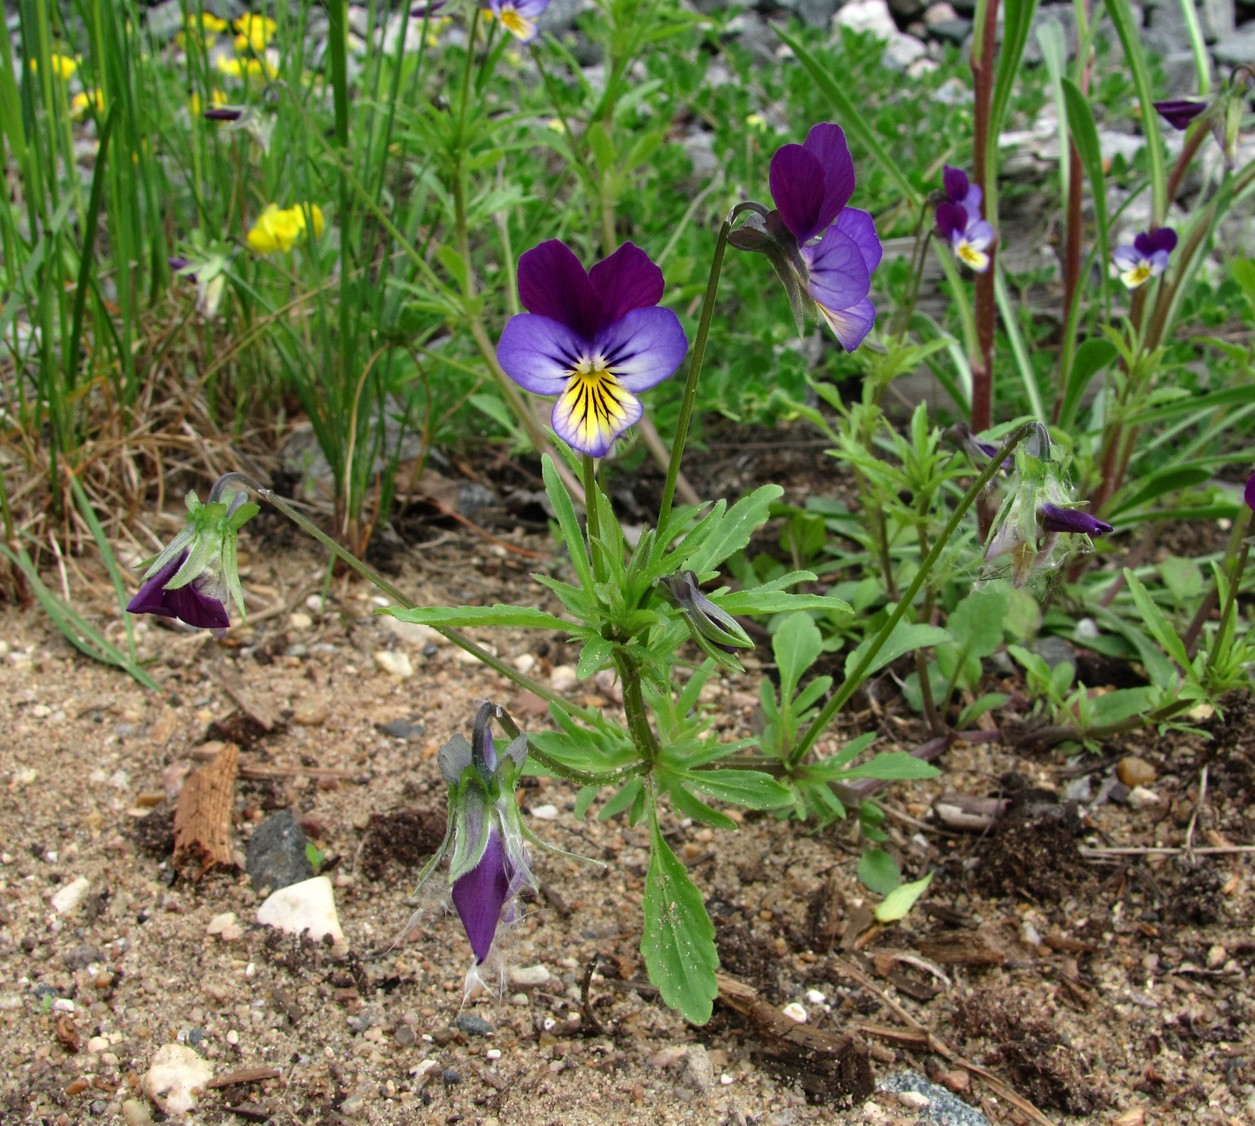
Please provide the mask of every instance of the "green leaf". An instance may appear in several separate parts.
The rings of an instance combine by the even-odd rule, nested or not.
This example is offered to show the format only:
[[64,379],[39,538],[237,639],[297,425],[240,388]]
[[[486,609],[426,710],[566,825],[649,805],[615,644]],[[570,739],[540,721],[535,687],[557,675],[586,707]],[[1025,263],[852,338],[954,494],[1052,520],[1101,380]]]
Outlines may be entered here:
[[1129,590],[1133,598],[1143,622],[1153,638],[1157,641],[1166,654],[1184,670],[1190,670],[1191,663],[1178,631],[1174,628],[1131,569],[1125,568],[1123,573]]
[[900,920],[907,914],[929,886],[935,873],[930,873],[920,880],[901,885],[889,894],[873,911],[878,922],[887,923]]
[[612,659],[614,651],[614,644],[598,636],[586,641],[581,650],[577,665],[577,675],[580,680],[586,680],[602,668],[608,666]]
[[994,653],[1001,644],[1003,635],[1003,622],[1007,613],[1009,598],[1005,590],[990,589],[976,591],[968,595],[948,617],[946,627],[953,636],[956,643],[970,654],[979,658],[987,657]]
[[1168,467],[1144,479],[1140,487],[1130,495],[1120,497],[1118,504],[1113,510],[1111,519],[1115,520],[1124,514],[1137,509],[1160,496],[1181,489],[1190,488],[1210,480],[1212,475],[1208,469],[1198,466]]
[[[898,624],[870,664],[863,672],[864,679],[900,657],[918,649],[944,644],[952,640],[951,634],[945,629],[927,624],[902,622]],[[862,642],[847,658],[845,666],[845,676],[850,677],[875,640],[874,634]]]
[[901,883],[901,872],[898,864],[891,854],[881,848],[869,848],[862,853],[857,870],[857,877],[863,885],[876,894],[884,896],[893,892]]
[[591,591],[593,583],[592,567],[587,552],[587,547],[573,502],[551,457],[547,454],[542,460],[542,473],[545,489],[555,514],[565,544],[582,588],[586,591]]
[[714,570],[730,556],[747,545],[755,531],[765,523],[770,514],[770,505],[783,494],[783,489],[774,483],[759,488],[724,511],[714,510],[703,519],[695,531],[702,530],[713,521],[714,525],[702,536],[699,547],[690,554],[685,553],[683,543],[679,549],[687,567],[700,575]]
[[651,819],[651,850],[643,903],[643,931],[640,949],[645,961],[650,981],[657,986],[663,1001],[694,1024],[703,1025],[710,1019],[717,990],[716,975],[718,956],[713,939],[714,930],[704,906],[701,895],[668,845],[654,815]]
[[672,777],[665,780],[667,792],[676,811],[682,817],[729,831],[734,831],[738,826],[733,819],[702,801],[685,787],[679,778]]
[[823,638],[818,628],[807,614],[799,612],[790,615],[781,624],[772,641],[773,651],[780,675],[780,697],[787,707],[804,673],[814,664],[823,649]]
[[904,751],[879,753],[866,763],[843,770],[839,776],[840,780],[870,779],[893,781],[928,779],[939,776],[940,772],[934,765]]
[[815,610],[840,613],[853,613],[849,603],[833,595],[774,591],[745,590],[730,593],[716,598],[717,604],[729,613],[737,615],[764,615],[794,611]]
[[570,630],[570,623],[549,613],[530,607],[495,604],[491,606],[384,608],[380,613],[388,614],[404,622],[454,628],[482,626],[496,626],[520,628],[537,628],[555,630]]
[[760,771],[744,769],[715,769],[686,772],[686,778],[694,787],[719,800],[753,809],[776,809],[788,804],[791,799],[788,789],[769,775]]
[[[1090,184],[1092,204],[1094,208],[1098,245],[1105,248],[1107,244],[1106,190],[1101,147],[1092,109],[1087,98],[1074,81],[1065,77],[1061,83],[1066,109],[1070,136],[1076,147]],[[1082,350],[1078,349],[1077,360]]]

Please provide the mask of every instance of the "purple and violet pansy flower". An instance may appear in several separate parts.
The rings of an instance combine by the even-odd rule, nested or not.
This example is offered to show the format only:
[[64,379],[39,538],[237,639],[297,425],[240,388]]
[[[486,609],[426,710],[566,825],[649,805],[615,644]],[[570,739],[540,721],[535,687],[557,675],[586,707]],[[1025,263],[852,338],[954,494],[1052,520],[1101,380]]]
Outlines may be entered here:
[[783,145],[771,158],[770,187],[777,210],[766,217],[767,231],[779,241],[783,236],[781,225],[796,242],[789,257],[807,295],[846,351],[854,351],[875,324],[875,308],[869,297],[872,276],[884,253],[870,213],[847,206],[855,186],[854,166],[842,128],[823,122],[812,127],[803,143]]
[[947,199],[935,206],[936,232],[949,243],[955,255],[975,272],[982,273],[988,269],[990,260],[988,249],[994,240],[994,227],[980,216],[984,192],[981,187],[972,183],[966,173],[960,169],[947,165],[943,172],[943,186]]
[[1119,245],[1112,253],[1112,260],[1124,285],[1130,290],[1138,288],[1152,277],[1162,274],[1166,268],[1169,255],[1177,243],[1177,234],[1171,227],[1162,227],[1137,234],[1132,244]]
[[229,616],[226,606],[228,598],[226,587],[219,574],[211,570],[203,571],[188,584],[171,588],[167,587],[188,561],[188,552],[184,552],[172,558],[146,580],[127,606],[128,612],[135,614],[151,614],[178,619],[193,627],[215,630],[221,635],[229,626]]
[[687,354],[688,342],[675,312],[659,305],[665,286],[662,272],[641,249],[629,242],[586,271],[572,251],[560,240],[549,240],[521,255],[518,270],[519,296],[528,313],[515,316],[506,325],[496,352],[505,373],[527,391],[557,398],[551,418],[555,433],[577,451],[599,459],[607,453],[616,438],[642,416],[643,408],[636,394],[654,386],[674,373]]
[[497,20],[521,42],[530,42],[537,34],[536,19],[548,8],[550,0],[487,0],[482,12],[486,18]]

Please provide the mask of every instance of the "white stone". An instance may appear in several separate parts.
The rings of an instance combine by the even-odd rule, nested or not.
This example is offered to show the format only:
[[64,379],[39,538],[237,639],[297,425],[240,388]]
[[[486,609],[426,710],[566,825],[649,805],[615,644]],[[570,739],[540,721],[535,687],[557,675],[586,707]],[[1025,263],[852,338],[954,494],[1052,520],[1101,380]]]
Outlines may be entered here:
[[884,64],[892,69],[904,70],[927,54],[927,48],[921,41],[910,35],[895,31],[886,38],[888,39],[883,57]]
[[213,1067],[190,1047],[175,1043],[163,1045],[158,1051],[150,1067],[141,1080],[141,1089],[157,1108],[166,1114],[178,1118],[184,1118],[195,1107],[204,1087],[213,1077]]
[[549,982],[551,976],[546,967],[540,964],[528,966],[512,966],[509,970],[508,976],[510,985],[517,989],[542,987]]
[[854,0],[841,8],[833,19],[836,26],[843,26],[859,32],[872,32],[885,39],[889,38],[898,30],[885,0]]
[[74,913],[82,904],[90,892],[91,886],[90,881],[84,877],[78,877],[57,891],[52,897],[52,906],[59,914],[66,915]]
[[544,804],[530,808],[530,812],[533,817],[541,820],[552,821],[556,820],[559,816],[559,811],[557,807],[551,804]]
[[797,1002],[793,1002],[784,1006],[782,1011],[785,1016],[798,1023],[805,1023],[808,1019],[808,1013],[804,1006]]
[[308,931],[311,939],[317,943],[330,934],[338,951],[345,952],[348,948],[337,914],[331,880],[325,876],[318,876],[278,890],[268,897],[258,909],[257,922],[296,935]]
[[1158,794],[1146,787],[1140,785],[1133,788],[1127,796],[1126,800],[1129,806],[1135,809],[1140,809],[1158,805],[1161,800]]
[[550,687],[557,692],[568,692],[574,690],[580,683],[576,668],[571,665],[556,665],[550,672]]
[[210,935],[218,935],[237,921],[237,917],[235,912],[225,912],[212,917],[207,926],[206,933]]
[[388,633],[410,648],[420,651],[429,644],[444,646],[447,642],[434,628],[427,625],[404,622],[389,615],[379,618]]
[[381,650],[374,653],[374,660],[377,667],[386,674],[404,680],[413,676],[414,668],[407,653],[387,650]]
[[313,625],[313,618],[308,614],[301,611],[297,611],[290,614],[289,623],[292,628],[298,630],[307,630]]
[[827,999],[825,995],[820,991],[816,989],[811,989],[806,992],[805,997],[806,1001],[813,1005],[822,1005],[826,1003]]

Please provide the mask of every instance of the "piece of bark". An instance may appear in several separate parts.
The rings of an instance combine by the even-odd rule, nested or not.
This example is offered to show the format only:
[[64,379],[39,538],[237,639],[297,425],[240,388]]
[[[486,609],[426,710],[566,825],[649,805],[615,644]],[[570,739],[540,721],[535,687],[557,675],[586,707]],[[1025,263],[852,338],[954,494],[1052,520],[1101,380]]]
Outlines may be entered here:
[[209,1080],[205,1085],[208,1089],[224,1088],[235,1085],[253,1083],[280,1077],[282,1073],[280,1069],[268,1066],[261,1066],[241,1069]]
[[981,832],[990,828],[996,819],[1006,811],[1010,803],[1004,799],[957,794],[945,794],[934,803],[933,812],[937,819],[950,829]]
[[174,865],[181,875],[197,881],[214,867],[234,867],[235,861],[231,838],[231,818],[239,752],[235,744],[226,744],[212,762],[189,775],[185,781],[176,806],[174,818]]
[[861,1102],[873,1094],[874,1086],[867,1046],[855,1037],[837,1034],[795,1021],[761,998],[753,988],[724,974],[717,974],[719,1001],[749,1019],[767,1044],[756,1056],[773,1071],[800,1083],[809,1100],[831,1104],[853,1105]]
[[925,937],[916,943],[919,950],[925,957],[941,965],[997,966],[1005,963],[1007,955],[990,928],[982,928],[976,931],[962,930],[947,930]]

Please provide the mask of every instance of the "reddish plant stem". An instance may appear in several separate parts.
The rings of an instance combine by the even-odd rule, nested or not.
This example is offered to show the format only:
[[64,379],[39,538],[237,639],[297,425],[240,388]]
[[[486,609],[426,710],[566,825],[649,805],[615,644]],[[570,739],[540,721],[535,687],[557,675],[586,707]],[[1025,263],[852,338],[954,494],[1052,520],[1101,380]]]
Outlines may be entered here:
[[[970,426],[978,433],[988,429],[992,423],[993,387],[993,358],[996,312],[994,274],[998,240],[996,235],[988,250],[990,267],[975,278],[974,301],[978,355],[972,358],[972,409]],[[998,0],[989,0],[985,9],[979,56],[974,54],[971,60],[974,95],[974,130],[973,179],[982,189],[988,209],[992,164],[989,148],[997,139],[990,136],[997,33]]]
[[1198,124],[1192,127],[1187,135],[1181,152],[1169,176],[1166,187],[1166,200],[1170,207],[1175,201],[1185,174],[1203,141],[1210,131],[1206,125]]

